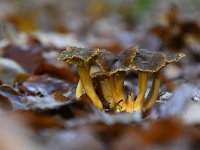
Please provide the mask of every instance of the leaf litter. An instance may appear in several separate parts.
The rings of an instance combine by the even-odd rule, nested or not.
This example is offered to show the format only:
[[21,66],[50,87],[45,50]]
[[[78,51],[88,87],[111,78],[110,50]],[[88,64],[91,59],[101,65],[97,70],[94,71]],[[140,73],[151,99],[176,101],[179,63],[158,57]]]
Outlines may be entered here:
[[[14,67],[9,67],[4,64],[5,69],[10,71],[0,70],[0,104],[1,140],[0,149],[4,150],[21,149],[42,149],[56,150],[73,149],[95,149],[99,150],[110,149],[139,149],[143,150],[152,149],[157,149],[161,150],[170,149],[174,150],[179,149],[187,150],[200,148],[200,141],[199,126],[199,71],[198,67],[199,59],[199,37],[200,30],[198,21],[182,18],[180,13],[176,12],[174,5],[164,14],[165,24],[151,24],[151,28],[139,32],[130,22],[125,22],[129,19],[127,15],[126,21],[114,15],[100,15],[96,18],[86,20],[91,23],[91,29],[85,26],[81,27],[77,26],[69,27],[69,24],[52,25],[53,29],[65,33],[45,33],[41,32],[29,33],[24,33],[23,38],[17,38],[17,34],[21,35],[21,31],[9,32],[3,29],[3,36],[1,36],[0,53],[1,58],[11,60]],[[112,110],[99,111],[93,104],[89,96],[83,91],[81,98],[76,98],[75,92],[79,77],[75,67],[56,60],[61,51],[70,46],[93,48],[101,48],[108,49],[112,52],[117,55],[121,50],[134,45],[138,45],[142,49],[147,49],[151,52],[163,52],[170,53],[184,52],[186,55],[185,59],[160,72],[161,84],[156,103],[152,108],[142,112],[143,111],[129,113],[125,112],[115,112]],[[33,20],[25,24],[26,20],[20,20],[25,17],[18,15],[19,12],[14,16],[7,18],[8,22],[21,30],[26,30],[28,25],[35,31],[35,23]],[[136,92],[138,84],[137,72],[127,71],[124,90],[126,94],[132,91]],[[42,15],[50,11],[59,13],[56,8],[44,3],[43,9],[39,9]],[[151,79],[147,84],[147,89],[150,89]],[[109,23],[115,24],[116,28],[111,28]],[[70,17],[63,14],[59,17]],[[48,29],[52,22],[49,20]],[[99,22],[92,23],[95,19]],[[81,18],[78,14],[76,18]]]

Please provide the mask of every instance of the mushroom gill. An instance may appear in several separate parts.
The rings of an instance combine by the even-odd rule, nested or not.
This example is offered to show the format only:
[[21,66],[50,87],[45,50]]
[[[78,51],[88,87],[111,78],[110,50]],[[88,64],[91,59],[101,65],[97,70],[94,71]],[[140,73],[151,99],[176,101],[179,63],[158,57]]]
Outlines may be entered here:
[[65,51],[64,50],[58,58],[58,60],[60,60],[65,61],[71,64],[75,64],[77,67],[77,71],[79,75],[81,82],[78,86],[76,92],[77,90],[76,96],[80,96],[82,88],[81,87],[82,85],[85,91],[85,92],[92,101],[96,107],[100,109],[101,111],[103,108],[103,107],[102,103],[95,90],[93,84],[92,80],[89,73],[90,63],[93,58],[93,57],[97,55],[99,51],[99,49],[92,49],[82,48],[72,47],[68,47]]

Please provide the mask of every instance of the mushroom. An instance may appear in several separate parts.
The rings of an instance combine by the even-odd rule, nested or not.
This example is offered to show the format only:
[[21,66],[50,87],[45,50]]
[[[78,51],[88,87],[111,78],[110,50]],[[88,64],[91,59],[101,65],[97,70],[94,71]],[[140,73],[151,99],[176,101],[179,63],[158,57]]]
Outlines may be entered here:
[[[154,79],[155,78],[158,76],[155,76],[155,72],[158,72],[161,68],[165,66],[166,63],[164,54],[160,52],[150,52],[144,49],[138,49],[135,57],[134,58],[132,65],[132,68],[137,71],[138,71],[138,93],[137,97],[135,101],[134,107],[134,111],[140,111],[142,108],[147,86],[148,75],[152,75]],[[152,84],[155,85],[155,91],[158,91],[159,87],[159,84]],[[156,80],[155,80],[153,81],[158,81]]]
[[109,74],[112,69],[113,65],[117,60],[117,57],[112,53],[111,52],[104,49],[100,49],[99,52],[96,57],[95,62],[98,67],[99,70],[97,70],[92,74],[91,75],[92,78],[98,80],[98,81],[100,84],[101,89],[104,97],[109,104],[110,108],[114,107],[114,103],[117,96],[117,94],[114,88],[116,87],[111,84],[113,84]]
[[[155,73],[154,72],[153,84],[152,82],[152,87],[148,95],[146,100],[145,101],[143,106],[143,110],[146,110],[152,107],[156,101],[158,95],[160,84],[159,75],[159,71]],[[183,58],[184,56],[185,58],[185,54],[181,53],[177,53],[179,54],[168,55],[166,56],[165,54],[166,60],[165,59],[166,63],[166,64],[173,63],[173,62],[177,62]]]
[[[124,93],[123,85],[125,80],[125,75],[126,71],[130,70],[130,66],[132,63],[136,54],[136,51],[138,47],[137,46],[135,47],[131,47],[120,52],[117,58],[119,59],[114,63],[114,64],[110,73],[110,81],[113,91],[114,94],[115,92],[115,102],[118,104],[119,108],[117,108],[117,111],[121,111],[126,110],[126,107],[123,107],[127,101],[126,102],[126,97]],[[134,100],[133,96],[132,98],[130,97],[134,94],[130,94],[128,99],[130,103],[130,99]]]
[[[117,112],[121,111],[125,111],[129,112],[136,111],[145,110],[153,106],[157,98],[159,90],[160,85],[159,74],[160,70],[167,64],[178,61],[186,55],[181,53],[172,55],[167,55],[163,53],[159,52],[150,52],[144,49],[139,49],[136,47],[132,47],[124,50],[117,56],[110,52],[104,49],[89,49],[83,48],[69,47],[64,51],[63,51],[58,59],[76,65],[80,80],[77,85],[76,94],[77,98],[81,96],[84,90],[87,95],[91,99],[95,106],[101,110],[103,109],[103,104],[104,100],[108,103],[110,108],[114,108]],[[126,98],[126,96],[123,87],[126,71],[130,70],[136,70],[138,73],[138,94],[136,100],[134,98],[134,94],[130,92]],[[147,81],[149,76],[153,77],[152,86],[145,101],[145,97],[147,86]],[[101,91],[100,95],[105,99],[101,99],[100,99],[96,92],[93,84],[97,85],[96,91],[100,87]]]
[[[96,64],[101,68],[101,72],[99,72],[93,75],[94,76],[96,77],[101,75],[101,78],[100,82],[104,97],[109,102],[110,106],[110,107],[117,106],[113,104],[118,104],[116,110],[117,111],[121,111],[125,109],[121,106],[125,106],[123,104],[126,100],[126,95],[125,97],[123,86],[125,78],[125,72],[129,70],[130,70],[130,66],[132,63],[133,59],[135,56],[137,47],[132,47],[122,51],[117,57],[115,55],[108,51],[104,50],[100,50],[100,51],[97,55],[96,60]],[[104,78],[102,78],[103,75]]]
[[[137,97],[135,101],[134,107],[134,111],[140,111],[141,109],[145,110],[151,107],[152,107],[155,102],[158,95],[160,85],[159,74],[160,69],[161,69],[167,64],[172,62],[176,62],[180,60],[180,59],[185,55],[181,53],[175,55],[167,56],[163,53],[159,52],[151,52],[144,49],[138,49],[138,50],[135,57],[134,58],[131,68],[137,71],[138,71],[138,77],[139,75],[138,84],[138,93]],[[152,88],[148,94],[147,98],[144,102],[147,85],[148,76],[152,76],[153,78]]]
[[109,76],[106,72],[102,71],[99,67],[95,66],[96,68],[95,70],[97,71],[90,74],[92,79],[96,81],[100,87],[101,88],[101,92],[104,98],[107,102],[110,108],[113,108],[115,105],[113,97],[113,95],[110,84]]
[[102,103],[95,90],[93,84],[92,80],[90,76],[89,71],[91,63],[91,60],[99,53],[99,49],[92,49],[73,47],[68,47],[65,51],[64,50],[58,58],[58,60],[60,60],[68,62],[70,64],[74,64],[77,66],[77,70],[81,81],[79,81],[76,92],[76,96],[80,96],[82,91],[82,87],[81,87],[82,85],[84,89],[89,98],[91,99],[95,106],[101,110],[103,109],[103,107]]

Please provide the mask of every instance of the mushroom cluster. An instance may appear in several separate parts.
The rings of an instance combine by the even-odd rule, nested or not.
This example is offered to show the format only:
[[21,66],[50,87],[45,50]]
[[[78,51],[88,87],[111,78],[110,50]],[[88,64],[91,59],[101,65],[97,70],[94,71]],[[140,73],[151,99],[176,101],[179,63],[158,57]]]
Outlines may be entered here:
[[[103,49],[93,49],[73,47],[68,47],[65,51],[64,50],[58,58],[58,60],[67,62],[67,63],[76,65],[77,69],[80,79],[77,85],[76,92],[76,98],[78,98],[85,93],[91,100],[96,107],[101,110],[108,108],[117,111],[117,112],[124,111],[130,112],[143,110],[144,111],[150,108],[155,104],[158,94],[160,85],[159,74],[160,70],[167,64],[178,61],[186,55],[182,53],[171,55],[167,55],[163,53],[159,52],[151,52],[144,49],[138,49],[138,47],[132,47],[124,50],[120,52],[117,56],[107,50]],[[124,84],[126,72],[132,70],[138,73],[138,93],[136,99],[133,91],[126,96],[124,89]],[[146,98],[145,96],[147,88],[148,76],[153,78],[152,87]]]

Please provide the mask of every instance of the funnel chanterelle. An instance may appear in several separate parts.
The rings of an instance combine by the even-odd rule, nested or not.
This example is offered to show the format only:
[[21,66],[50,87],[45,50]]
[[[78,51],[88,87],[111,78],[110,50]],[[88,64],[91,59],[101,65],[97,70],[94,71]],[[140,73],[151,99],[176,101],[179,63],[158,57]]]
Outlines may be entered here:
[[[114,108],[117,112],[122,111],[126,111],[128,112],[145,110],[151,108],[154,104],[157,98],[159,90],[160,85],[159,74],[160,70],[167,64],[178,61],[186,55],[181,53],[177,54],[169,55],[159,52],[151,52],[144,49],[139,49],[136,47],[132,47],[124,50],[117,56],[110,52],[104,49],[90,49],[82,48],[70,47],[63,51],[58,59],[73,64],[77,65],[78,74],[80,75],[80,80],[77,86],[76,95],[78,97],[80,97],[83,89],[88,96],[92,101],[96,107],[102,110],[103,109],[103,105],[99,97],[96,93],[94,88],[93,81],[95,81],[98,83],[104,98],[108,103],[110,108]],[[136,100],[134,98],[133,93],[131,93],[126,97],[123,86],[125,79],[125,73],[130,70],[136,70],[138,73],[138,94]],[[153,76],[153,81],[152,86],[146,100],[145,97],[147,87],[148,76]]]

